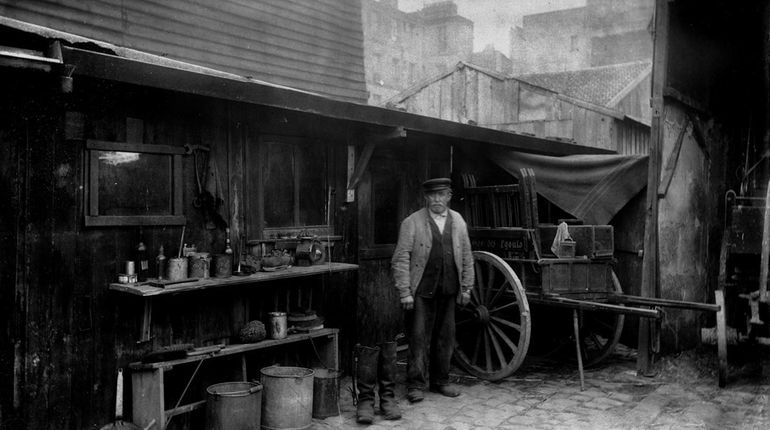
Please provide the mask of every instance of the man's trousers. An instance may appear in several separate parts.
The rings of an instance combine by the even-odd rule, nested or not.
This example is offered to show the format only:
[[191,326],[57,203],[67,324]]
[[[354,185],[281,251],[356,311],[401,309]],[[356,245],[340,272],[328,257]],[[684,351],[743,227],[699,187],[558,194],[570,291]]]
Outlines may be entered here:
[[407,388],[415,388],[424,390],[430,386],[437,386],[449,384],[450,361],[454,350],[455,334],[455,312],[456,294],[450,295],[438,295],[433,298],[414,297],[414,307],[411,317],[411,327],[409,327],[409,348],[407,368]]

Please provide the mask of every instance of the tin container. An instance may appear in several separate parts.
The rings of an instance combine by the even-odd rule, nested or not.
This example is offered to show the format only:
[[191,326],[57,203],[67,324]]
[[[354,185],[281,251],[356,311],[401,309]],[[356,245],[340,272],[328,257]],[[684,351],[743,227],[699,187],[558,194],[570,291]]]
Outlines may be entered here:
[[232,275],[232,254],[216,254],[214,257],[215,277],[220,278],[226,278]]
[[287,324],[287,316],[285,312],[268,312],[269,320],[269,334],[271,339],[282,339],[286,338],[288,333]]
[[200,253],[194,252],[189,254],[189,278],[208,279],[210,276],[210,266],[211,258],[209,253],[203,252]]
[[124,284],[129,284],[136,283],[138,279],[136,274],[128,274],[120,273],[122,274],[118,274],[118,282]]
[[135,268],[135,262],[133,261],[126,261],[125,264],[125,271],[124,273],[128,275],[132,275],[136,273]]
[[173,282],[180,281],[187,279],[188,271],[188,262],[187,258],[172,258],[168,259],[168,263],[167,276],[168,280]]

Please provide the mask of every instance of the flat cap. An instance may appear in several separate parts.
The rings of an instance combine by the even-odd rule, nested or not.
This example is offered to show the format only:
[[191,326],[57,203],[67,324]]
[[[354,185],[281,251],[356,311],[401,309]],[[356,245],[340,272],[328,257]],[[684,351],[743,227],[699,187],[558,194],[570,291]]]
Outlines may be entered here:
[[423,182],[422,187],[424,192],[432,192],[444,190],[451,189],[451,180],[448,178],[433,178]]

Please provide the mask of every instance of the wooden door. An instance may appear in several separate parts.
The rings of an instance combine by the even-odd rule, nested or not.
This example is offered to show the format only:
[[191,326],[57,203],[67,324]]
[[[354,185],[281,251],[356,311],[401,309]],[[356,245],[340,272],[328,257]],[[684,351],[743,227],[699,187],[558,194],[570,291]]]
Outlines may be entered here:
[[403,332],[402,316],[398,294],[394,287],[390,267],[390,262],[397,240],[400,223],[408,215],[421,206],[420,185],[425,177],[418,150],[401,145],[395,147],[382,145],[376,148],[357,190],[359,238],[358,256],[359,266],[359,283],[357,303],[357,318],[358,324],[357,341],[365,345],[394,340],[397,334]]

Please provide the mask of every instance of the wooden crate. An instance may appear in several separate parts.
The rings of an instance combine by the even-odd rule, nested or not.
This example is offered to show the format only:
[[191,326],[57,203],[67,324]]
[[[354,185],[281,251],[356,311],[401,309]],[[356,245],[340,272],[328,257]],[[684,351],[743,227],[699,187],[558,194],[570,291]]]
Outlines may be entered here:
[[598,262],[583,258],[573,259],[542,259],[537,262],[542,270],[541,285],[542,293],[571,294],[598,293],[614,293],[614,287],[611,276],[612,266],[607,262]]

